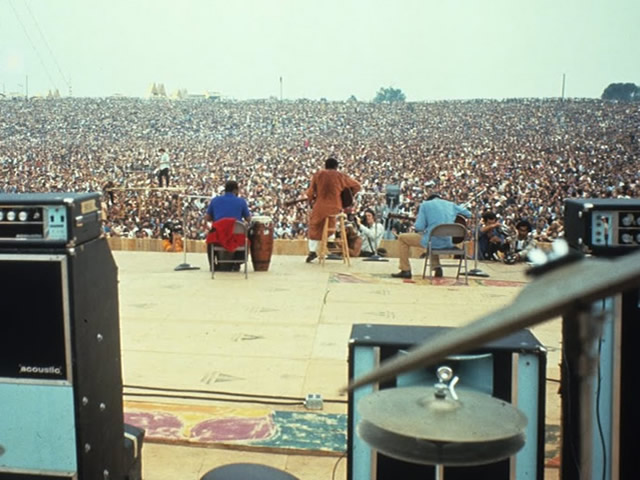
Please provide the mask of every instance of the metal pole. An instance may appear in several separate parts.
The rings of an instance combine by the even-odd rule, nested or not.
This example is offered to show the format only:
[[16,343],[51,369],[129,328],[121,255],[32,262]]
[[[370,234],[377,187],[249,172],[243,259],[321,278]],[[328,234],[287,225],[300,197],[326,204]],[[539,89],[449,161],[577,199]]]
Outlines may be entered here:
[[474,268],[466,273],[468,276],[483,277],[489,277],[489,275],[480,269],[477,268],[478,262],[478,246],[479,226],[478,205],[476,205],[474,219],[475,217],[474,234]]
[[579,462],[580,468],[580,475],[582,480],[591,480],[593,476],[593,460],[592,456],[593,448],[593,420],[595,409],[595,403],[593,395],[599,357],[597,343],[601,335],[605,316],[603,312],[595,312],[588,306],[579,312],[577,316],[580,347],[576,361],[578,368],[579,387],[578,391],[580,404],[579,420],[580,424],[579,430],[580,440],[579,448],[580,458]]
[[562,80],[562,86],[561,99],[564,100],[565,94],[565,86],[566,74],[563,73]]
[[185,208],[185,203],[188,203],[188,199],[193,198],[210,198],[206,196],[194,195],[179,195],[187,200],[183,204],[183,227],[185,234],[185,239],[183,243],[183,263],[178,265],[174,269],[175,271],[194,270],[200,269],[200,267],[192,265],[186,262],[187,248],[188,237],[187,234],[187,208]]

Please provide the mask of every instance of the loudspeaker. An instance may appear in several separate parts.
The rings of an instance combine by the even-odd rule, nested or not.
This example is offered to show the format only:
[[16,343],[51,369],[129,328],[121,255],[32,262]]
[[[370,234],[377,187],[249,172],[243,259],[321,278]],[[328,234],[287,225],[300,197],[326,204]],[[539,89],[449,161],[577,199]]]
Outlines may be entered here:
[[0,338],[0,395],[0,443],[4,452],[0,457],[0,480],[53,479],[99,480],[122,479],[124,475],[123,461],[124,437],[117,281],[117,269],[106,240],[101,237],[70,248],[44,248],[21,248],[13,244],[8,248],[0,244],[0,290],[2,294],[2,318]]
[[[413,479],[423,480],[436,478],[435,467],[416,464],[394,459],[376,452],[357,436],[356,429],[360,416],[357,407],[359,400],[376,389],[393,388],[412,385],[432,386],[436,381],[435,369],[442,365],[451,366],[460,378],[459,385],[476,389],[513,404],[526,415],[528,422],[525,432],[525,446],[512,458],[491,464],[468,467],[444,466],[441,478],[445,480],[468,480],[481,478],[502,479],[517,478],[544,479],[544,438],[546,351],[529,330],[523,330],[459,356],[446,359],[432,367],[419,369],[399,375],[392,380],[376,385],[364,386],[349,394],[348,405],[348,427],[347,480],[356,480],[374,478],[378,480]],[[358,324],[353,326],[349,346],[349,380],[356,378],[374,369],[382,362],[409,349],[433,338],[450,327],[430,327]]]

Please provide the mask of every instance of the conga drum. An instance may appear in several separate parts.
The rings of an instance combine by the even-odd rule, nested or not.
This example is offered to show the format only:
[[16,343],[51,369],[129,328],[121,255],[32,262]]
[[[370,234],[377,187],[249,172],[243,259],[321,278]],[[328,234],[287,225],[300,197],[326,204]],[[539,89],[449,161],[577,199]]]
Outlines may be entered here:
[[273,249],[274,229],[272,219],[267,216],[254,216],[251,220],[251,226],[249,232],[251,260],[253,265],[254,271],[268,271]]

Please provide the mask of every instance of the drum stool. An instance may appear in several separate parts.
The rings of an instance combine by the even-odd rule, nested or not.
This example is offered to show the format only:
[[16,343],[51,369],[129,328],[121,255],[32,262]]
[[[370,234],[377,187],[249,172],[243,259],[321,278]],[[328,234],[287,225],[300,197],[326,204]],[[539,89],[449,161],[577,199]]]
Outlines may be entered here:
[[298,478],[282,470],[265,465],[248,463],[235,463],[214,468],[205,474],[200,480],[299,480]]
[[[323,229],[321,242],[318,246],[318,259],[320,264],[324,265],[326,257],[330,253],[337,253],[330,251],[328,244],[328,239],[331,234],[335,234],[339,229],[341,240],[335,244],[339,244],[339,252],[342,256],[343,262],[350,266],[350,259],[345,224],[346,216],[343,212],[335,215],[331,215],[326,218]],[[333,228],[329,228],[331,217],[335,217],[335,225]]]

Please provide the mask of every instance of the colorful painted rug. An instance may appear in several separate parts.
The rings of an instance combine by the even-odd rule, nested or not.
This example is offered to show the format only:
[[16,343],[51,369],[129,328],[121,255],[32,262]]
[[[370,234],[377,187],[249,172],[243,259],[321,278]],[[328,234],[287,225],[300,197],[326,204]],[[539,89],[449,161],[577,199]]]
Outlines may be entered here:
[[322,454],[343,454],[346,449],[347,416],[343,414],[334,414],[315,412],[274,411],[268,408],[252,407],[182,405],[140,402],[125,402],[125,422],[146,430],[145,439],[154,442],[233,447],[247,449],[255,448],[286,452],[300,452]]
[[[151,442],[223,447],[250,450],[263,450],[280,453],[300,453],[322,455],[341,455],[347,450],[347,415],[311,412],[275,411],[265,407],[204,406],[125,401],[125,422],[145,429],[145,440]],[[559,467],[559,425],[546,425],[545,467]]]

